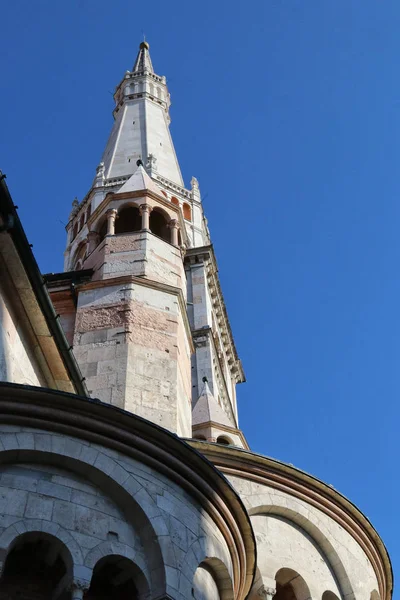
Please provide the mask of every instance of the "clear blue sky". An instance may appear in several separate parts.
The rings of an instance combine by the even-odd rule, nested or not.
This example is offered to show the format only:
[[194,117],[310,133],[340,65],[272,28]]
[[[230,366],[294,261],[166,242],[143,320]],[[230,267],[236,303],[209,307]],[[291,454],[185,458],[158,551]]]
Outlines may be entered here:
[[90,186],[112,122],[112,91],[126,70],[131,68],[144,29],[156,72],[167,76],[172,99],[172,133],[187,186],[192,175],[198,177],[218,259],[222,283],[235,337],[248,380],[239,390],[241,425],[253,450],[290,462],[328,482],[355,502],[374,523],[389,549],[396,574],[400,566],[399,478],[400,362],[400,2],[396,0],[342,0],[158,1],[146,2],[91,0],[16,0],[2,5],[0,101],[0,163],[43,272],[61,270],[65,238],[64,227],[74,195],[81,199]]

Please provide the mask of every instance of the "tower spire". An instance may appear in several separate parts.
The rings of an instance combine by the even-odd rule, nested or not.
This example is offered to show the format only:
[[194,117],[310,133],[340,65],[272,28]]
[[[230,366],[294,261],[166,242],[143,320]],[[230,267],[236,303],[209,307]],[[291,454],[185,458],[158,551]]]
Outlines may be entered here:
[[154,74],[154,71],[149,51],[149,44],[145,40],[140,43],[138,54],[131,73],[137,73],[146,71]]
[[157,75],[154,71],[149,51],[149,45],[147,41],[142,41],[139,46],[138,54],[132,71],[127,71],[117,87],[114,96],[116,105],[113,112],[114,124],[103,155],[105,183],[123,180],[131,176],[136,169],[136,162],[139,158],[145,166],[151,164],[151,176],[153,176],[157,166],[158,174],[178,186],[184,185],[169,129],[170,117],[169,113],[170,97],[165,77]]

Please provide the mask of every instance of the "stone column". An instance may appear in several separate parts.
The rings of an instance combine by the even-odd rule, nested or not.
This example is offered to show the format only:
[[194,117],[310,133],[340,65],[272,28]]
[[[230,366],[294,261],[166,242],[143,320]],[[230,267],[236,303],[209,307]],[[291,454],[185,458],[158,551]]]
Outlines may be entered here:
[[99,242],[99,233],[95,231],[89,231],[88,236],[87,234],[88,252],[89,254],[94,251],[94,250],[97,246]]
[[149,231],[150,229],[149,224],[149,220],[150,214],[152,210],[152,207],[147,204],[141,204],[139,208],[140,213],[142,217],[142,230],[145,230]]
[[169,223],[169,227],[171,231],[171,244],[175,246],[178,246],[178,232],[179,228],[177,219],[172,219]]
[[89,582],[83,581],[74,581],[71,585],[70,587],[71,591],[71,600],[83,600],[83,596],[88,590],[90,586]]
[[117,210],[115,209],[110,209],[106,211],[107,221],[107,235],[114,235],[115,233],[115,220],[117,216]]

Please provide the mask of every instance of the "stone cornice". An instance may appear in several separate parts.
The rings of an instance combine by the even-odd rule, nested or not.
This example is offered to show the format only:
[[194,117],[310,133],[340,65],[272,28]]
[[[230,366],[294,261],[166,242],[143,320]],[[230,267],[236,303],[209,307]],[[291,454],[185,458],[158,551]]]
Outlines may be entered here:
[[186,307],[186,302],[181,289],[167,284],[139,277],[127,275],[114,278],[92,281],[80,284],[76,287],[79,291],[83,291],[105,287],[114,286],[125,285],[129,283],[165,292],[176,296],[178,300],[181,314],[187,336],[190,346],[191,353],[194,353],[194,347],[191,330]]
[[235,599],[244,600],[251,589],[255,571],[256,551],[254,535],[248,515],[239,497],[229,483],[207,459],[184,441],[168,431],[142,418],[102,402],[48,389],[0,382],[0,423],[31,427],[74,436],[110,448],[147,464],[174,481],[200,503],[214,521],[224,537],[231,555],[234,572]]
[[245,377],[242,365],[237,352],[224,300],[219,280],[217,263],[212,245],[195,248],[188,248],[186,252],[185,260],[190,263],[190,261],[200,257],[205,261],[208,261],[210,268],[209,272],[207,273],[209,286],[212,299],[216,299],[217,304],[219,308],[219,313],[218,323],[221,329],[221,336],[225,352],[233,363],[229,365],[231,371],[235,377],[237,383],[245,382]]
[[380,597],[384,600],[392,600],[393,576],[390,559],[385,546],[379,535],[370,522],[360,510],[345,497],[332,487],[318,479],[292,466],[274,459],[233,447],[214,444],[202,441],[192,440],[189,444],[206,456],[215,466],[225,474],[239,477],[269,486],[285,492],[314,506],[333,519],[351,535],[362,547],[373,567],[379,584]]

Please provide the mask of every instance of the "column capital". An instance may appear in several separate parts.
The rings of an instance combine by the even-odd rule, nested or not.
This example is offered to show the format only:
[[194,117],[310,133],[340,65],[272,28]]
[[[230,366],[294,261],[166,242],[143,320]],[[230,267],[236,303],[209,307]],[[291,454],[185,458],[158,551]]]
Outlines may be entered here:
[[168,224],[168,226],[171,231],[171,243],[172,245],[177,247],[178,245],[178,237],[179,225],[178,220],[172,218]]
[[69,589],[71,592],[71,600],[83,600],[83,596],[88,590],[90,586],[90,582],[89,582],[85,580],[76,579],[70,584]]
[[276,588],[270,587],[263,584],[257,591],[257,595],[264,600],[272,600],[276,593]]
[[149,214],[152,212],[153,208],[153,207],[147,204],[141,204],[139,207],[139,211],[142,216],[144,212]]
[[110,208],[106,211],[107,221],[107,235],[114,235],[115,233],[115,221],[117,217],[117,212],[119,212],[115,209]]

